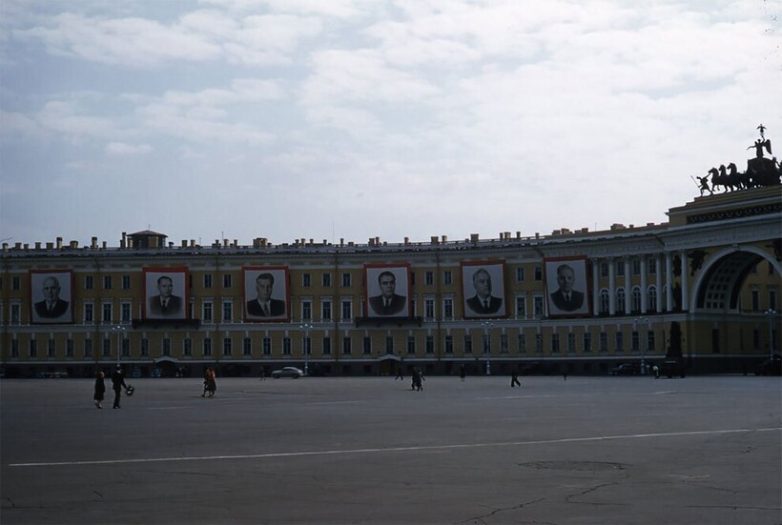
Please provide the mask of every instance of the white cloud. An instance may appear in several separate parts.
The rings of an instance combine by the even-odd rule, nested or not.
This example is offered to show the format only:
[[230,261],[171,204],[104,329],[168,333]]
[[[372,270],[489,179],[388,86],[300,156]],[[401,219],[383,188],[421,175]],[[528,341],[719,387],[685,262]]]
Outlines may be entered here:
[[106,147],[106,154],[113,156],[133,156],[144,155],[152,151],[153,148],[148,144],[130,144],[122,142],[110,142]]

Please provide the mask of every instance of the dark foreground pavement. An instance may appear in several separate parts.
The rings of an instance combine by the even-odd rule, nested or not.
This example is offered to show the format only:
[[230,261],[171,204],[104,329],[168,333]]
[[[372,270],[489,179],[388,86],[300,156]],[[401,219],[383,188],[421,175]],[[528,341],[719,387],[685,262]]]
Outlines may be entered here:
[[135,396],[123,399],[123,409],[93,407],[91,380],[2,380],[0,387],[2,525],[111,523],[168,524],[298,523],[465,524],[782,524],[782,393],[780,379],[732,376],[677,379],[522,377],[523,388],[511,389],[506,377],[427,378],[423,392],[410,392],[409,383],[386,378],[308,378],[296,380],[218,379],[217,397],[202,400],[200,379],[134,379]]

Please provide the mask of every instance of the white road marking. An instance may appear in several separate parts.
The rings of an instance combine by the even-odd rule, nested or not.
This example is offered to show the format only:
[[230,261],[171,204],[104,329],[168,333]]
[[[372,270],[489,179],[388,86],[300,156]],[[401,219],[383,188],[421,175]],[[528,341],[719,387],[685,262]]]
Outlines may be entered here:
[[535,445],[543,445],[633,439],[661,438],[676,437],[782,431],[782,426],[771,428],[743,429],[729,429],[660,433],[631,434],[621,435],[524,441],[485,443],[474,443],[443,445],[415,446],[337,450],[308,451],[234,455],[193,456],[152,458],[49,462],[12,463],[7,466],[11,467],[40,467],[129,464],[195,461],[226,460],[238,460],[295,457],[364,454],[403,452],[430,451],[477,448],[505,447]]

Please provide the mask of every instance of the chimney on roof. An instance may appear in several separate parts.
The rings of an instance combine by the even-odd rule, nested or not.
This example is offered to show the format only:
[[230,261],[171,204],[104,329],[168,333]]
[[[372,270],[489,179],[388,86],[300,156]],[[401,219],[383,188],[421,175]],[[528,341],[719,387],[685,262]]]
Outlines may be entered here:
[[470,241],[474,243],[477,243],[479,240],[479,234],[477,233],[471,233],[470,236]]
[[98,243],[97,237],[93,236],[92,238],[91,236],[91,243],[90,247],[93,249],[97,249],[98,246],[97,241]]
[[35,242],[35,248],[36,250],[40,250],[41,246],[41,242]]
[[56,246],[59,251],[62,247],[63,239],[62,237],[57,237],[56,240]]

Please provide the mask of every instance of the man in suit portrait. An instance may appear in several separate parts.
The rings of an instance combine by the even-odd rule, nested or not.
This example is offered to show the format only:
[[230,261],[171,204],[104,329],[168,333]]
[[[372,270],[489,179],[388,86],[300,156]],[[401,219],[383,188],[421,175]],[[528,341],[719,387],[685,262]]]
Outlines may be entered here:
[[42,288],[44,300],[39,302],[35,303],[34,307],[37,315],[41,318],[45,318],[50,319],[60,317],[66,313],[69,306],[69,302],[59,298],[61,288],[58,279],[53,276],[49,276],[44,279]]
[[476,294],[467,300],[467,306],[474,312],[481,315],[489,315],[497,313],[502,305],[502,298],[492,296],[492,287],[491,276],[485,268],[481,268],[473,274],[472,279],[473,284]]
[[149,303],[149,313],[156,317],[162,317],[181,316],[182,302],[181,298],[173,294],[173,281],[171,277],[164,275],[157,278],[157,285],[159,294],[150,298]]
[[381,291],[380,295],[374,296],[369,298],[370,306],[376,315],[387,316],[398,314],[404,311],[407,302],[406,296],[395,294],[396,279],[394,274],[389,271],[382,271],[378,277],[378,283]]
[[572,289],[575,281],[575,273],[572,267],[566,264],[562,264],[557,267],[557,281],[559,289],[550,296],[555,307],[561,311],[570,312],[580,309],[583,305],[584,301],[584,293]]
[[257,297],[246,303],[246,308],[248,316],[265,317],[277,317],[285,315],[286,308],[285,301],[271,298],[274,284],[274,276],[270,273],[260,273],[256,279],[256,289]]

